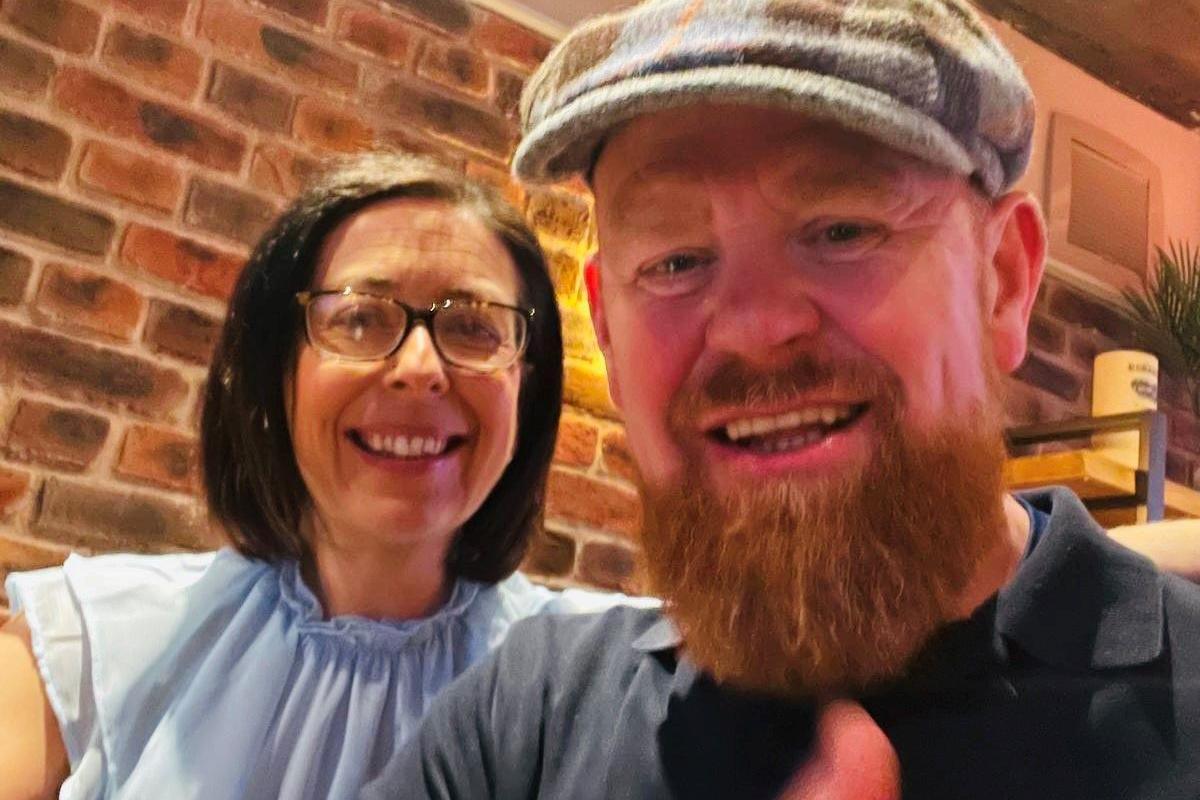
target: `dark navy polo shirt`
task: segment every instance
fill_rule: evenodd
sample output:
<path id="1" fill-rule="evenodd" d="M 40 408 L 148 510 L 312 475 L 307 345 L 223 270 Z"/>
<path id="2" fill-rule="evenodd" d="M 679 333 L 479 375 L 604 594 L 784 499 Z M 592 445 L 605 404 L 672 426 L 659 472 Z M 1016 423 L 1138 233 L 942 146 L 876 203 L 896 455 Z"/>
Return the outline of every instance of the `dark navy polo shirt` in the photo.
<path id="1" fill-rule="evenodd" d="M 1063 489 L 1026 494 L 1033 513 L 1047 516 L 1036 544 L 1013 581 L 966 620 L 945 626 L 916 658 L 904 679 L 857 698 L 892 742 L 900 759 L 905 800 L 1052 798 L 1056 800 L 1197 800 L 1200 784 L 1200 588 L 1158 572 L 1147 560 L 1109 540 L 1074 496 Z M 668 619 L 655 610 L 619 608 L 598 616 L 533 618 L 514 627 L 506 643 L 436 699 L 418 735 L 367 796 L 461 799 L 569 798 L 573 800 L 676 798 L 773 798 L 810 752 L 815 718 L 814 705 L 736 691 L 715 683 L 678 652 L 679 638 Z"/>

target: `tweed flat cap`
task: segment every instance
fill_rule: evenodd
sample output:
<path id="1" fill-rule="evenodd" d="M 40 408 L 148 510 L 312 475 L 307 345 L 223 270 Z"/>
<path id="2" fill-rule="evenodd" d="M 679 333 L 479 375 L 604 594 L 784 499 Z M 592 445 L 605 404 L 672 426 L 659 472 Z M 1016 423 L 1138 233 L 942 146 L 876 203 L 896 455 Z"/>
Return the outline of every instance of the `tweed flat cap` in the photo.
<path id="1" fill-rule="evenodd" d="M 526 182 L 550 182 L 589 171 L 606 136 L 624 121 L 649 112 L 704 102 L 777 106 L 833 122 L 965 176 L 973 176 L 992 197 L 1011 187 L 1026 169 L 1030 154 L 1034 115 L 1032 91 L 1012 57 L 971 7 L 962 0 L 649 0 L 630 9 L 592 19 L 574 30 L 554 49 L 527 84 L 521 103 L 523 138 L 514 156 L 513 172 Z"/>

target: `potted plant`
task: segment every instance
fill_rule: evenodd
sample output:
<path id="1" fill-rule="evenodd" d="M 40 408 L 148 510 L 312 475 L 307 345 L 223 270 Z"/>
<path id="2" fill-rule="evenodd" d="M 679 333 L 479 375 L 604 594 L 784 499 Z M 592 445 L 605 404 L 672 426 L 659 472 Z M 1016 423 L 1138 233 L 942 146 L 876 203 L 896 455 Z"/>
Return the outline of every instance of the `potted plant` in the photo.
<path id="1" fill-rule="evenodd" d="M 1142 291 L 1124 290 L 1123 295 L 1141 345 L 1157 355 L 1163 367 L 1171 376 L 1185 380 L 1195 413 L 1200 417 L 1200 247 L 1193 248 L 1183 243 L 1171 242 L 1168 252 L 1157 246 L 1157 268 L 1144 279 Z"/>

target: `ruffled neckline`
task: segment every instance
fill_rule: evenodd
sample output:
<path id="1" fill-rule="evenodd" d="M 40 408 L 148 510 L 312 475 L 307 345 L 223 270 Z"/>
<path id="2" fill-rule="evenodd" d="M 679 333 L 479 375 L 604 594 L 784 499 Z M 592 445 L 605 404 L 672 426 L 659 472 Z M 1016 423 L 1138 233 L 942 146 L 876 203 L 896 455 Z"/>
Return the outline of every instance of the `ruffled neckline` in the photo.
<path id="1" fill-rule="evenodd" d="M 468 615 L 485 586 L 473 581 L 457 579 L 446 602 L 430 616 L 414 619 L 376 619 L 358 615 L 341 615 L 327 619 L 319 599 L 304 580 L 297 562 L 289 560 L 278 567 L 279 601 L 289 611 L 302 635 L 311 635 L 329 639 L 348 641 L 356 646 L 379 645 L 392 649 L 426 639 Z"/>

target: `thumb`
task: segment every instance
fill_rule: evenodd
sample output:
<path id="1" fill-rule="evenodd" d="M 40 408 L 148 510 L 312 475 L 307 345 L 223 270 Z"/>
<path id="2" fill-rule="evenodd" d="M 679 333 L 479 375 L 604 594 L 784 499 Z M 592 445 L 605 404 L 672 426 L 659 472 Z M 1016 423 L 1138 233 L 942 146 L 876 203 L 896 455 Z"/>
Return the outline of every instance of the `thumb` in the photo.
<path id="1" fill-rule="evenodd" d="M 901 797 L 899 763 L 896 753 L 887 737 L 860 705 L 849 701 L 834 701 L 823 709 L 817 727 L 817 740 L 812 756 L 797 772 L 779 800 L 897 800 Z"/>

